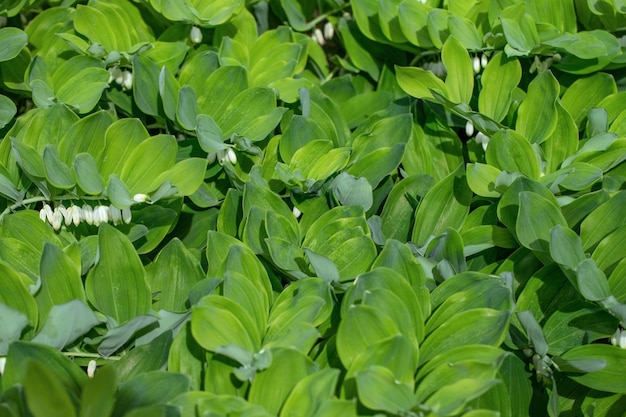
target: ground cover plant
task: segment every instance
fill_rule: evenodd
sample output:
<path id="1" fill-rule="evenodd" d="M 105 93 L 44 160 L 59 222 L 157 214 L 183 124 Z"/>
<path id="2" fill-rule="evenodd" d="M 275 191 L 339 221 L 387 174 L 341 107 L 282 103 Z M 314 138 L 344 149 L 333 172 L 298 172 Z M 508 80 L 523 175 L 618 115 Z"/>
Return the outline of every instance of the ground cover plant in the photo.
<path id="1" fill-rule="evenodd" d="M 626 6 L 619 0 L 212 0 L 49 0 L 0 0 L 0 417 L 271 416 L 560 416 L 618 417 L 626 410 L 626 148 L 626 37 Z"/>

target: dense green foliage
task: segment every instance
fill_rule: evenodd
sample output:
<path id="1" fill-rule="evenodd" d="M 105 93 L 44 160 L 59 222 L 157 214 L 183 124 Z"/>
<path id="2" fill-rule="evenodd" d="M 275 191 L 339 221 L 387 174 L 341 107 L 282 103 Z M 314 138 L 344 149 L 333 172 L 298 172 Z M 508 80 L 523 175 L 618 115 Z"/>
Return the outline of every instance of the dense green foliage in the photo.
<path id="1" fill-rule="evenodd" d="M 493 417 L 556 416 L 619 417 L 626 410 L 626 199 L 626 59 L 626 8 L 622 0 L 88 0 L 0 0 L 0 417 L 280 416 L 323 417 L 369 415 Z"/>

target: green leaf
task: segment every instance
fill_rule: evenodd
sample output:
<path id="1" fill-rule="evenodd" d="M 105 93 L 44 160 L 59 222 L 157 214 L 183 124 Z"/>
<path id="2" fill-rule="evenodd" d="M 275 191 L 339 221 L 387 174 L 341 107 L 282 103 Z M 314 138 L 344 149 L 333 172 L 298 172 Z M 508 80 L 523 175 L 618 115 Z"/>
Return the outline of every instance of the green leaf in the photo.
<path id="1" fill-rule="evenodd" d="M 198 142 L 203 150 L 208 153 L 213 153 L 222 150 L 228 149 L 227 145 L 224 142 L 224 136 L 219 126 L 212 117 L 204 114 L 197 115 L 196 125 L 195 129 L 198 136 Z"/>
<path id="2" fill-rule="evenodd" d="M 460 229 L 469 211 L 469 206 L 471 198 L 471 191 L 467 184 L 463 166 L 459 166 L 457 170 L 445 177 L 431 188 L 426 194 L 416 211 L 412 236 L 412 240 L 419 245 L 424 245 L 431 236 L 435 236 L 444 232 L 446 228 Z"/>
<path id="3" fill-rule="evenodd" d="M 41 287 L 35 297 L 38 307 L 40 320 L 43 322 L 49 311 L 54 305 L 64 304 L 72 300 L 86 301 L 83 285 L 81 278 L 80 267 L 61 249 L 57 246 L 51 243 L 45 243 L 41 257 L 40 265 L 39 272 L 40 270 Z"/>
<path id="4" fill-rule="evenodd" d="M 339 377 L 339 370 L 331 368 L 324 368 L 300 380 L 293 388 L 280 411 L 280 416 L 313 416 L 315 413 L 324 402 L 333 398 Z"/>
<path id="5" fill-rule="evenodd" d="M 494 187 L 501 172 L 499 169 L 491 165 L 476 163 L 466 164 L 467 180 L 468 184 L 471 190 L 476 194 L 483 197 L 499 198 L 501 194 Z"/>
<path id="6" fill-rule="evenodd" d="M 526 13 L 525 5 L 521 4 L 517 4 L 508 7 L 502 11 L 500 18 L 502 28 L 508 44 L 505 48 L 505 51 L 508 56 L 520 56 L 529 55 L 531 51 L 538 45 L 540 41 L 535 22 L 530 15 Z"/>
<path id="7" fill-rule="evenodd" d="M 117 386 L 115 369 L 110 366 L 105 366 L 97 370 L 93 378 L 86 382 L 83 388 L 81 396 L 81 404 L 79 417 L 109 417 L 113 411 Z"/>
<path id="8" fill-rule="evenodd" d="M 82 388 L 88 378 L 85 372 L 78 366 L 55 348 L 24 341 L 15 341 L 10 345 L 5 368 L 2 379 L 2 385 L 5 392 L 10 387 L 16 384 L 23 384 L 27 378 L 28 363 L 36 362 L 46 368 L 53 376 L 54 380 L 60 383 L 63 387 L 71 392 L 73 396 L 79 396 Z"/>
<path id="9" fill-rule="evenodd" d="M 104 184 L 98 170 L 96 161 L 90 153 L 80 153 L 76 155 L 73 165 L 76 183 L 86 193 L 92 195 L 100 195 L 104 190 Z"/>
<path id="10" fill-rule="evenodd" d="M 474 74 L 471 59 L 466 49 L 454 36 L 450 36 L 445 42 L 442 48 L 441 57 L 443 63 L 447 71 L 447 75 L 445 81 L 445 85 L 448 92 L 447 98 L 456 103 L 469 103 L 472 97 L 474 84 Z"/>
<path id="11" fill-rule="evenodd" d="M 578 266 L 576 270 L 576 276 L 578 287 L 578 289 L 585 299 L 592 301 L 599 301 L 607 299 L 611 294 L 607 280 L 604 274 L 600 270 L 592 259 L 584 259 Z"/>
<path id="12" fill-rule="evenodd" d="M 512 93 L 519 83 L 521 79 L 522 72 L 520 62 L 515 58 L 507 58 L 504 53 L 500 52 L 492 56 L 481 77 L 482 85 L 478 100 L 478 109 L 486 116 L 491 118 L 497 122 L 501 122 L 506 116 L 512 103 Z"/>
<path id="13" fill-rule="evenodd" d="M 591 76 L 578 78 L 565 92 L 562 97 L 561 101 L 564 108 L 573 118 L 579 130 L 581 130 L 590 109 L 597 106 L 601 100 L 610 95 L 617 92 L 616 88 L 615 81 L 611 75 L 604 73 L 597 73 Z"/>
<path id="14" fill-rule="evenodd" d="M 233 300 L 215 295 L 209 295 L 204 297 L 198 305 L 194 305 L 192 309 L 191 327 L 195 340 L 204 348 L 211 351 L 215 351 L 220 347 L 231 345 L 236 345 L 251 352 L 257 352 L 260 347 L 260 337 L 258 329 L 249 313 Z"/>
<path id="15" fill-rule="evenodd" d="M 69 167 L 63 163 L 55 146 L 51 145 L 46 145 L 43 154 L 43 161 L 46 173 L 46 178 L 50 184 L 57 188 L 64 189 L 72 189 L 75 185 L 74 176 Z"/>
<path id="16" fill-rule="evenodd" d="M 557 122 L 553 132 L 541 145 L 544 155 L 546 161 L 545 172 L 550 173 L 556 171 L 567 157 L 575 153 L 578 148 L 578 129 L 574 120 L 570 114 L 563 106 L 559 100 L 556 103 Z"/>
<path id="17" fill-rule="evenodd" d="M 530 249 L 540 251 L 549 251 L 550 233 L 551 229 L 559 225 L 565 227 L 567 223 L 559 208 L 555 206 L 552 202 L 544 198 L 540 195 L 529 191 L 524 191 L 519 194 L 519 209 L 516 226 L 516 234 L 521 244 Z"/>
<path id="18" fill-rule="evenodd" d="M 73 342 L 78 338 L 84 335 L 95 326 L 102 322 L 84 302 L 76 299 L 66 303 L 52 306 L 47 315 L 40 330 L 31 341 L 54 347 L 58 349 L 62 349 Z"/>
<path id="19" fill-rule="evenodd" d="M 581 262 L 586 259 L 580 238 L 574 231 L 562 225 L 556 225 L 550 232 L 550 255 L 557 263 L 574 271 L 575 271 Z"/>
<path id="20" fill-rule="evenodd" d="M 602 204 L 590 213 L 582 222 L 580 228 L 580 236 L 585 250 L 593 249 L 603 238 L 623 224 L 626 220 L 621 214 L 621 209 L 626 202 L 626 192 L 621 191 L 614 195 L 607 201 Z"/>
<path id="21" fill-rule="evenodd" d="M 26 47 L 28 43 L 28 37 L 25 32 L 15 27 L 4 27 L 0 29 L 0 42 L 3 46 L 2 50 L 0 53 L 0 62 L 10 60 L 16 57 L 24 47 Z"/>
<path id="22" fill-rule="evenodd" d="M 28 292 L 25 280 L 29 280 L 25 276 L 14 271 L 9 265 L 4 262 L 0 262 L 0 271 L 3 277 L 3 289 L 0 295 L 0 303 L 14 311 L 22 313 L 28 319 L 28 323 L 34 330 L 37 326 L 38 316 L 36 303 L 32 295 Z"/>
<path id="23" fill-rule="evenodd" d="M 99 164 L 99 169 L 102 178 L 108 179 L 111 174 L 120 174 L 125 163 L 129 160 L 129 156 L 139 144 L 150 136 L 143 124 L 139 119 L 133 118 L 128 118 L 115 121 L 110 125 L 105 134 L 105 141 L 106 145 L 101 159 L 96 158 Z"/>
<path id="24" fill-rule="evenodd" d="M 277 415 L 284 402 L 287 401 L 289 395 L 299 382 L 304 380 L 308 376 L 313 374 L 318 370 L 316 365 L 303 353 L 295 349 L 273 348 L 271 352 L 273 360 L 267 369 L 257 373 L 251 385 L 248 395 L 249 402 L 263 406 L 267 411 L 273 415 Z"/>
<path id="25" fill-rule="evenodd" d="M 28 317 L 23 313 L 7 306 L 6 304 L 0 302 L 0 332 L 4 335 L 2 340 L 0 342 L 0 355 L 6 356 L 10 343 L 16 340 L 19 340 L 24 329 L 28 326 L 29 322 Z"/>
<path id="26" fill-rule="evenodd" d="M 558 119 L 556 105 L 556 101 L 559 97 L 560 87 L 558 82 L 550 70 L 540 74 L 529 84 L 527 94 L 525 98 L 519 106 L 516 124 L 516 130 L 532 144 L 539 144 L 545 141 L 552 133 L 556 127 Z"/>
<path id="27" fill-rule="evenodd" d="M 600 370 L 579 375 L 569 375 L 572 379 L 583 385 L 597 390 L 615 393 L 623 393 L 626 389 L 626 385 L 620 371 L 625 365 L 626 361 L 626 350 L 620 348 L 615 346 L 600 344 L 591 344 L 577 347 L 560 356 L 561 358 L 568 361 L 587 360 L 594 360 L 603 361 L 606 365 Z"/>
<path id="28" fill-rule="evenodd" d="M 434 90 L 447 97 L 449 93 L 446 84 L 432 72 L 423 70 L 422 68 L 410 67 L 402 67 L 396 66 L 396 79 L 401 88 L 408 94 L 414 97 L 424 99 L 434 98 L 430 90 Z"/>
<path id="29" fill-rule="evenodd" d="M 17 112 L 17 109 L 15 105 L 12 100 L 7 97 L 3 95 L 0 95 L 0 129 L 4 128 L 8 124 L 10 123 Z"/>
<path id="30" fill-rule="evenodd" d="M 24 380 L 24 388 L 26 395 L 26 402 L 34 417 L 47 417 L 76 416 L 76 410 L 69 394 L 53 373 L 43 364 L 36 362 L 30 362 L 27 367 Z"/>
<path id="31" fill-rule="evenodd" d="M 157 186 L 153 183 L 155 178 L 163 172 L 173 167 L 175 163 L 177 146 L 175 138 L 170 135 L 158 135 L 149 138 L 143 141 L 133 150 L 124 164 L 120 174 L 120 178 L 127 186 L 132 196 L 137 193 L 147 193 L 153 191 Z"/>
<path id="32" fill-rule="evenodd" d="M 152 371 L 135 376 L 123 384 L 120 388 L 116 396 L 115 406 L 112 417 L 121 417 L 128 414 L 131 410 L 136 410 L 143 407 L 165 404 L 183 393 L 189 391 L 190 383 L 188 376 L 171 372 L 159 371 Z M 147 415 L 154 415 L 154 409 L 151 413 L 147 413 Z"/>
<path id="33" fill-rule="evenodd" d="M 538 157 L 531 145 L 525 138 L 515 131 L 511 130 L 497 132 L 489 141 L 486 153 L 486 158 L 488 163 L 503 171 L 514 172 L 519 172 L 533 179 L 538 179 L 540 176 L 540 169 Z"/>
<path id="34" fill-rule="evenodd" d="M 186 304 L 189 292 L 195 283 L 204 278 L 204 272 L 197 261 L 177 238 L 172 240 L 160 251 L 155 260 L 148 270 L 147 279 L 152 292 L 159 292 L 156 301 L 152 303 L 152 309 L 165 309 L 171 311 L 185 311 L 187 308 Z"/>
<path id="35" fill-rule="evenodd" d="M 145 280 L 145 272 L 140 260 L 132 244 L 125 235 L 107 224 L 101 224 L 98 233 L 98 258 L 95 265 L 87 276 L 85 283 L 85 291 L 90 302 L 100 311 L 113 318 L 119 323 L 123 323 L 137 316 L 148 312 L 151 304 L 150 290 Z"/>
<path id="36" fill-rule="evenodd" d="M 502 311 L 486 308 L 479 308 L 465 311 L 458 314 L 448 321 L 440 326 L 429 335 L 421 346 L 420 353 L 420 364 L 424 363 L 441 353 L 462 345 L 482 344 L 486 345 L 497 346 L 503 341 L 508 329 L 510 313 L 507 311 Z"/>
<path id="37" fill-rule="evenodd" d="M 87 6 L 81 4 L 75 9 L 74 24 L 77 31 L 86 37 L 93 43 L 97 43 L 103 46 L 109 52 L 116 51 L 127 52 L 135 45 L 142 42 L 150 42 L 154 39 L 150 29 L 143 20 L 139 11 L 132 3 L 128 3 L 118 0 L 111 1 L 91 0 Z"/>
<path id="38" fill-rule="evenodd" d="M 463 409 L 466 403 L 470 400 L 480 396 L 500 382 L 496 379 L 491 379 L 479 380 L 471 378 L 464 378 L 450 385 L 443 387 L 429 398 L 425 404 L 443 415 L 455 414 Z"/>
<path id="39" fill-rule="evenodd" d="M 415 399 L 411 388 L 410 387 L 395 380 L 394 376 L 387 368 L 380 366 L 371 366 L 369 369 L 359 372 L 355 375 L 359 401 L 364 405 L 370 409 L 375 410 L 385 411 L 396 415 L 409 410 L 415 405 Z"/>
<path id="40" fill-rule="evenodd" d="M 134 99 L 137 106 L 140 110 L 149 115 L 155 116 L 159 116 L 159 69 L 156 63 L 145 55 L 141 54 L 134 57 L 133 62 L 133 82 L 132 86 Z"/>
<path id="41" fill-rule="evenodd" d="M 55 70 L 51 81 L 54 88 L 54 92 L 59 101 L 69 106 L 79 113 L 84 114 L 89 112 L 96 106 L 104 90 L 109 87 L 108 80 L 110 74 L 103 66 L 102 62 L 94 58 L 80 55 L 71 58 L 58 66 Z"/>

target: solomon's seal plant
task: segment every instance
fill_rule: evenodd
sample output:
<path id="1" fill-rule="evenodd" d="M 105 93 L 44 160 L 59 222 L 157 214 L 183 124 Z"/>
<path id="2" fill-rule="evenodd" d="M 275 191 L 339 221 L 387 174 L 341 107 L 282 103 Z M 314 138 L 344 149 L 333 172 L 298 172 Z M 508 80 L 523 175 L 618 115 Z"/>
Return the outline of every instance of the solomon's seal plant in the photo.
<path id="1" fill-rule="evenodd" d="M 153 0 L 0 0 L 0 415 L 16 417 L 81 416 L 414 416 L 429 417 L 544 416 L 620 417 L 626 407 L 626 252 L 622 243 L 626 237 L 626 93 L 624 87 L 626 12 L 619 1 L 579 0 L 195 0 L 166 2 Z"/>

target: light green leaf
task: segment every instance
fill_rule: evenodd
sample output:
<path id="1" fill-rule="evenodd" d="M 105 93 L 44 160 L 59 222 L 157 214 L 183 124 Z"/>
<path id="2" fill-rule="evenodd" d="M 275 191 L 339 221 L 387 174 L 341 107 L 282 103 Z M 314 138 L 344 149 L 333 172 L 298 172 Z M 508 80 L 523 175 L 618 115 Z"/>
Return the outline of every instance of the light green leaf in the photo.
<path id="1" fill-rule="evenodd" d="M 251 385 L 248 395 L 249 402 L 263 406 L 267 411 L 273 415 L 277 415 L 289 395 L 299 382 L 305 380 L 306 377 L 315 373 L 318 367 L 303 353 L 295 349 L 273 348 L 271 352 L 273 359 L 269 367 L 256 375 Z"/>
<path id="2" fill-rule="evenodd" d="M 441 55 L 442 62 L 446 68 L 447 74 L 445 81 L 445 85 L 448 93 L 447 98 L 456 103 L 469 103 L 472 97 L 474 84 L 474 73 L 472 67 L 472 61 L 465 47 L 454 36 L 450 36 L 445 42 L 442 48 Z"/>
<path id="3" fill-rule="evenodd" d="M 565 92 L 562 97 L 561 101 L 564 108 L 573 118 L 580 131 L 583 127 L 590 109 L 597 106 L 605 97 L 617 92 L 615 81 L 611 75 L 600 72 L 590 76 L 578 78 Z"/>
<path id="4" fill-rule="evenodd" d="M 607 201 L 602 204 L 590 213 L 582 222 L 580 228 L 580 236 L 585 250 L 592 250 L 603 238 L 623 224 L 626 220 L 621 214 L 623 208 L 626 203 L 626 192 L 622 191 L 614 195 Z"/>
<path id="5" fill-rule="evenodd" d="M 396 79 L 401 88 L 408 94 L 414 97 L 424 99 L 432 99 L 433 96 L 430 90 L 432 89 L 447 97 L 449 95 L 447 87 L 445 83 L 433 73 L 420 68 L 412 67 L 402 67 L 396 66 Z"/>
<path id="6" fill-rule="evenodd" d="M 287 398 L 280 412 L 280 417 L 286 417 L 313 416 L 316 410 L 321 406 L 323 402 L 333 398 L 339 378 L 339 370 L 331 368 L 324 368 L 300 380 L 294 387 Z"/>
<path id="7" fill-rule="evenodd" d="M 132 86 L 134 99 L 137 106 L 140 110 L 149 115 L 155 116 L 159 116 L 159 70 L 157 64 L 152 60 L 143 54 L 134 56 L 133 63 L 133 84 Z"/>
<path id="8" fill-rule="evenodd" d="M 166 135 L 162 134 L 148 138 L 135 147 L 124 164 L 120 174 L 120 178 L 127 186 L 131 194 L 142 193 L 148 193 L 155 190 L 158 185 L 153 184 L 155 178 L 163 172 L 173 167 L 175 163 L 177 146 L 175 138 L 170 135 Z"/>
<path id="9" fill-rule="evenodd" d="M 193 306 L 192 311 L 191 326 L 192 334 L 199 345 L 208 350 L 215 351 L 219 348 L 233 344 L 252 352 L 257 352 L 260 348 L 260 335 L 252 317 L 245 309 L 234 301 L 227 298 L 215 295 L 207 295 L 198 304 Z"/>
<path id="10" fill-rule="evenodd" d="M 465 311 L 458 314 L 435 330 L 426 338 L 420 349 L 420 364 L 425 363 L 437 355 L 462 345 L 485 344 L 483 345 L 499 346 L 506 336 L 508 329 L 510 313 L 487 308 L 479 308 Z"/>
<path id="11" fill-rule="evenodd" d="M 415 399 L 411 387 L 397 381 L 391 371 L 384 367 L 375 365 L 363 371 L 357 372 L 355 376 L 359 401 L 368 408 L 374 410 L 385 411 L 396 415 L 409 410 L 415 405 Z"/>
<path id="12" fill-rule="evenodd" d="M 514 172 L 519 172 L 527 176 L 532 179 L 538 179 L 540 176 L 540 167 L 538 157 L 531 145 L 526 139 L 517 132 L 513 130 L 504 130 L 496 133 L 489 141 L 486 153 L 486 157 L 487 163 L 503 171 Z"/>
<path id="13" fill-rule="evenodd" d="M 500 192 L 496 191 L 495 186 L 497 179 L 501 172 L 499 169 L 491 165 L 477 163 L 467 164 L 466 168 L 468 185 L 473 192 L 479 196 L 497 198 L 500 196 Z"/>

